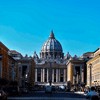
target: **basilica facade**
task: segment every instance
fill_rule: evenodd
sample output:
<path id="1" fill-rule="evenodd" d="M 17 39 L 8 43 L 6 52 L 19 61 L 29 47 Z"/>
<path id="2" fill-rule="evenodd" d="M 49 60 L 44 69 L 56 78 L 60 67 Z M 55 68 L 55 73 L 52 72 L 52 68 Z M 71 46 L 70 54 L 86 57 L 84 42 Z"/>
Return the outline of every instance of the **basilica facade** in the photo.
<path id="1" fill-rule="evenodd" d="M 36 53 L 37 52 L 34 52 L 34 56 L 33 56 L 36 63 L 35 72 L 35 84 L 42 85 L 50 84 L 51 85 L 62 85 L 66 84 L 67 78 L 67 70 L 66 63 L 67 59 L 64 59 L 64 55 L 62 47 L 60 43 L 55 37 L 53 31 L 51 31 L 51 33 L 49 37 L 45 43 L 43 44 L 40 54 L 40 59 L 38 56 Z"/>
<path id="2" fill-rule="evenodd" d="M 54 34 L 52 30 L 49 37 L 43 45 L 41 50 L 40 52 L 40 56 L 39 58 L 37 54 L 36 53 L 35 51 L 33 57 L 36 64 L 35 65 L 35 84 L 40 85 L 48 85 L 46 84 L 51 85 L 66 85 L 67 87 L 68 83 L 72 83 L 69 85 L 74 86 L 83 86 L 83 85 L 85 86 L 87 82 L 87 71 L 86 62 L 93 57 L 93 52 L 87 52 L 83 54 L 83 55 L 79 57 L 76 55 L 72 57 L 69 53 L 68 51 L 68 53 L 64 55 L 62 46 L 60 42 L 56 39 Z"/>

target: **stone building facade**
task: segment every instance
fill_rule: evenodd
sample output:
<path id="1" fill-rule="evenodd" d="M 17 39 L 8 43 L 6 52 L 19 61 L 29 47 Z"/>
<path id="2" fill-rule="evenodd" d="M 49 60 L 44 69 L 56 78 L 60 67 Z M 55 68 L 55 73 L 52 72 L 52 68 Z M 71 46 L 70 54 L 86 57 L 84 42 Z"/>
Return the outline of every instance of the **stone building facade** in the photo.
<path id="1" fill-rule="evenodd" d="M 70 62 L 67 62 L 67 74 L 68 78 L 67 76 L 67 81 L 71 81 L 72 84 L 78 84 L 85 83 L 85 78 L 86 80 L 85 75 L 85 71 L 84 73 L 85 68 L 85 64 L 83 59 L 75 58 L 76 59 L 73 58 L 68 61 Z"/>
<path id="2" fill-rule="evenodd" d="M 90 59 L 87 63 L 87 86 L 99 86 L 100 84 L 100 48 L 99 48 L 95 51 L 94 51 L 93 55 L 94 55 L 92 59 Z"/>
<path id="3" fill-rule="evenodd" d="M 17 67 L 18 81 L 19 87 L 25 87 L 29 84 L 31 86 L 35 85 L 34 84 L 35 76 L 34 75 L 35 71 L 34 73 L 35 69 L 34 71 L 35 64 L 34 59 L 32 57 L 28 57 L 28 55 L 22 56 L 21 53 L 18 52 L 14 50 L 10 50 L 9 53 L 13 58 L 14 59 L 17 61 L 17 66 L 19 67 Z"/>
<path id="4" fill-rule="evenodd" d="M 1 41 L 0 43 L 0 77 L 1 79 L 5 79 L 9 81 L 16 81 L 17 79 L 17 73 L 15 72 L 17 71 L 16 67 L 17 69 L 16 62 L 9 54 L 9 50 Z"/>
<path id="5" fill-rule="evenodd" d="M 1 41 L 0 43 L 0 81 L 2 84 L 2 79 L 5 80 L 7 80 L 9 82 L 14 82 L 16 81 L 20 87 L 23 87 L 23 84 L 25 87 L 25 83 L 30 84 L 32 87 L 34 84 L 34 79 L 35 81 L 34 77 L 35 79 L 34 72 L 35 74 L 34 69 L 35 63 L 33 58 L 32 57 L 28 57 L 27 54 L 25 57 L 21 55 L 22 54 L 14 50 L 9 50 Z"/>
<path id="6" fill-rule="evenodd" d="M 34 59 L 36 64 L 35 69 L 35 84 L 42 85 L 48 85 L 46 84 L 53 85 L 68 85 L 68 81 L 69 82 L 74 86 L 76 85 L 78 86 L 82 86 L 86 84 L 87 80 L 87 71 L 86 62 L 93 57 L 93 52 L 89 52 L 85 53 L 80 57 L 77 57 L 76 54 L 73 58 L 69 53 L 69 52 L 64 56 L 63 50 L 61 45 L 59 41 L 55 38 L 53 31 L 51 31 L 50 35 L 46 42 L 43 44 L 40 54 L 40 59 L 36 53 L 35 51 L 33 57 Z"/>
<path id="7" fill-rule="evenodd" d="M 66 86 L 67 76 L 67 70 L 66 63 L 67 59 L 64 59 L 64 55 L 62 47 L 59 41 L 57 40 L 56 39 L 54 35 L 53 31 L 51 31 L 50 35 L 46 42 L 43 44 L 40 54 L 40 59 L 36 53 L 35 51 L 33 56 L 36 63 L 35 72 L 35 84 L 42 85 L 50 84 L 51 85 L 63 85 L 65 84 Z"/>

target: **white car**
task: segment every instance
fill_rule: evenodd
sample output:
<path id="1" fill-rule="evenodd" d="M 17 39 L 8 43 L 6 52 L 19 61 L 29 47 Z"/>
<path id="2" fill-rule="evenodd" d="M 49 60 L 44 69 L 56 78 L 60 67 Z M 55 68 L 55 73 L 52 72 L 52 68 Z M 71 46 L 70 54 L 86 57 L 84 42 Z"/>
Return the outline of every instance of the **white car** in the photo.
<path id="1" fill-rule="evenodd" d="M 49 85 L 45 87 L 45 93 L 52 93 L 52 86 Z"/>
<path id="2" fill-rule="evenodd" d="M 59 85 L 59 90 L 61 91 L 65 91 L 65 86 L 61 85 L 60 87 Z"/>

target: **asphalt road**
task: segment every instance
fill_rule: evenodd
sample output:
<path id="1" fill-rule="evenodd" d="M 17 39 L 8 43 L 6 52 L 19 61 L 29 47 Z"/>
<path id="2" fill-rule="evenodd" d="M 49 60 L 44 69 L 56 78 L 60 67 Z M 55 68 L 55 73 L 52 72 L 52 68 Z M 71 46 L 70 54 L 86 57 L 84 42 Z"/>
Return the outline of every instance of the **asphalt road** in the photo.
<path id="1" fill-rule="evenodd" d="M 72 99 L 77 100 L 86 100 L 84 95 L 80 94 L 77 94 L 69 92 L 60 92 L 56 93 L 54 92 L 50 94 L 46 93 L 43 91 L 38 91 L 34 92 L 26 93 L 19 95 L 21 96 L 8 97 L 8 100 L 74 100 Z"/>

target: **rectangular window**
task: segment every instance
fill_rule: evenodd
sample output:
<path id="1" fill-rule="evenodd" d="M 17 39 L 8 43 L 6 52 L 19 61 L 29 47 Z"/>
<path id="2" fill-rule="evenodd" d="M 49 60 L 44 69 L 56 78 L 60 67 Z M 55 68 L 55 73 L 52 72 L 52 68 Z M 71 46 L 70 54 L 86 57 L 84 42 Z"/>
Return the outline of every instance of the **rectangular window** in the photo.
<path id="1" fill-rule="evenodd" d="M 24 78 L 27 70 L 27 66 L 22 66 L 22 75 Z"/>

